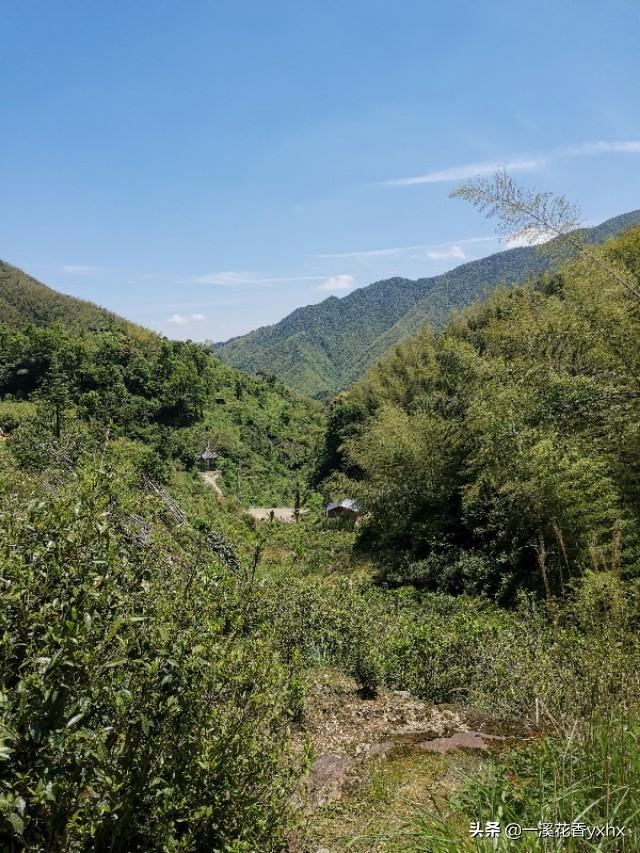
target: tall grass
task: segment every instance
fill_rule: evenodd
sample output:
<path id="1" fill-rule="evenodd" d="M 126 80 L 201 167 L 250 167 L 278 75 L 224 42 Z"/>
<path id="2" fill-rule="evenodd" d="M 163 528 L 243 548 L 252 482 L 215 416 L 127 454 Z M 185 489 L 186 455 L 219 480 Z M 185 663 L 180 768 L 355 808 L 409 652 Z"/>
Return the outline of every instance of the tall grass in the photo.
<path id="1" fill-rule="evenodd" d="M 594 713 L 590 719 L 575 725 L 567 737 L 557 733 L 542 736 L 522 746 L 508 750 L 492 761 L 478 778 L 468 779 L 446 813 L 434 814 L 423 810 L 416 815 L 413 831 L 408 834 L 409 849 L 434 853 L 515 849 L 528 850 L 600 851 L 608 850 L 635 851 L 640 850 L 640 834 L 636 826 L 640 813 L 640 718 L 624 711 L 614 714 Z M 537 832 L 525 833 L 519 843 L 504 838 L 504 828 L 511 822 L 526 827 L 536 827 L 540 824 L 570 824 L 574 821 L 590 827 L 608 825 L 626 828 L 624 837 L 586 838 L 539 838 Z M 483 825 L 488 821 L 499 821 L 503 835 L 495 839 L 471 839 L 469 830 L 472 820 Z"/>

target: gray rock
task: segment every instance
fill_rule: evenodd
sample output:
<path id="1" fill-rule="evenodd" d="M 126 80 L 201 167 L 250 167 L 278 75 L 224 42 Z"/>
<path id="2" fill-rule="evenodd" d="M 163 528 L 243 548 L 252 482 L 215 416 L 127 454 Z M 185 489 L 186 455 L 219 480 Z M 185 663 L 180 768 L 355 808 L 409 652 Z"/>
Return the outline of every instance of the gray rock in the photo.
<path id="1" fill-rule="evenodd" d="M 352 758 L 331 753 L 325 753 L 319 757 L 312 767 L 308 778 L 307 785 L 310 805 L 315 808 L 330 802 L 340 799 L 342 791 L 342 786 L 349 771 L 356 764 Z"/>

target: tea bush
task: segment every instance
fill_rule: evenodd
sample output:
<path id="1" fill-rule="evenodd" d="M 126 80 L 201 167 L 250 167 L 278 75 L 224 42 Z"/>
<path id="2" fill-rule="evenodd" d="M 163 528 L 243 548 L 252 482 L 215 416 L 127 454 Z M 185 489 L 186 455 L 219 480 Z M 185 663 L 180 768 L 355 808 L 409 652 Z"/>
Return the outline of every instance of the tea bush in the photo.
<path id="1" fill-rule="evenodd" d="M 262 624 L 246 622 L 247 595 L 242 582 L 230 576 L 188 531 L 168 531 L 153 500 L 127 491 L 116 474 L 80 468 L 59 485 L 2 471 L 0 504 L 0 847 L 37 851 L 248 851 L 281 849 L 295 767 L 285 747 L 300 688 L 294 662 L 285 663 L 270 644 Z"/>
<path id="2" fill-rule="evenodd" d="M 307 666 L 333 665 L 353 675 L 364 694 L 372 695 L 382 686 L 411 691 L 415 696 L 437 703 L 459 703 L 498 714 L 532 719 L 537 699 L 554 718 L 575 717 L 599 705 L 615 705 L 631 696 L 640 697 L 640 641 L 637 630 L 639 610 L 636 588 L 605 572 L 588 575 L 565 601 L 542 602 L 524 595 L 516 608 L 507 611 L 480 597 L 426 593 L 409 589 L 381 590 L 368 577 L 323 577 L 267 576 L 261 580 L 260 602 L 253 618 L 271 624 L 282 655 L 290 656 L 295 649 Z"/>

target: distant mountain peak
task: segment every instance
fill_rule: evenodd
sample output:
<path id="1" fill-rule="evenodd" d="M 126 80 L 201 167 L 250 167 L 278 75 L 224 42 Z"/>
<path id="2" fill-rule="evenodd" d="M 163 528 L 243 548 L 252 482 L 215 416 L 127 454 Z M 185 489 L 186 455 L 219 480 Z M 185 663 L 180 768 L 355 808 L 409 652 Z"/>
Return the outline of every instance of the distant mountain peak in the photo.
<path id="1" fill-rule="evenodd" d="M 329 397 L 353 382 L 390 347 L 396 344 L 427 323 L 438 329 L 452 312 L 481 299 L 501 284 L 520 283 L 549 267 L 550 260 L 533 247 L 518 247 L 504 250 L 480 259 L 467 262 L 441 275 L 413 280 L 397 276 L 367 285 L 339 298 L 333 295 L 319 303 L 297 309 L 277 323 L 215 345 L 216 353 L 232 365 L 248 372 L 268 370 L 302 393 L 321 398 Z M 588 241 L 601 242 L 630 226 L 640 223 L 640 209 L 613 218 L 585 231 Z"/>

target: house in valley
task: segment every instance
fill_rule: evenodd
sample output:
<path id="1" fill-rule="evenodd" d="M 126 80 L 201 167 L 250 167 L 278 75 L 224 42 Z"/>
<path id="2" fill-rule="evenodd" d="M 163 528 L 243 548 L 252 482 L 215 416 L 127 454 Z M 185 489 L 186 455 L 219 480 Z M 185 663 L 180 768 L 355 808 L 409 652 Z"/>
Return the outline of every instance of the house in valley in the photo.
<path id="1" fill-rule="evenodd" d="M 349 498 L 345 498 L 338 502 L 331 502 L 326 505 L 325 510 L 325 514 L 327 518 L 355 518 L 361 514 L 361 506 L 354 500 Z"/>

